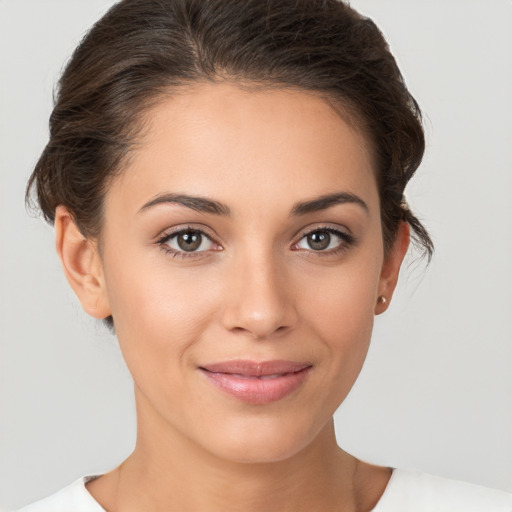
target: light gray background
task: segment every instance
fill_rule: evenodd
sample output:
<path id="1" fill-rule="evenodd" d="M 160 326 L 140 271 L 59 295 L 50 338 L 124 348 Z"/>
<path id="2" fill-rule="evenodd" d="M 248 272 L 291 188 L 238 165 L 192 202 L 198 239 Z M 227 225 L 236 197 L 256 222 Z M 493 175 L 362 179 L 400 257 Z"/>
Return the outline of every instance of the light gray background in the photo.
<path id="1" fill-rule="evenodd" d="M 355 455 L 373 462 L 418 469 L 512 491 L 512 268 L 512 3 L 508 0 L 353 0 L 352 5 L 374 18 L 388 39 L 410 87 L 426 113 L 427 157 L 408 193 L 409 201 L 431 229 L 438 253 L 427 271 L 415 261 L 405 268 L 391 310 L 377 319 L 373 344 L 361 378 L 335 418 L 340 444 Z M 113 3 L 107 0 L 0 0 L 0 508 L 14 508 L 49 493 L 84 474 L 111 469 L 130 453 L 135 434 L 131 384 L 114 340 L 100 325 L 85 317 L 64 279 L 53 246 L 53 230 L 25 213 L 23 199 L 25 182 L 47 138 L 47 121 L 51 108 L 52 87 L 63 64 L 86 29 Z"/>

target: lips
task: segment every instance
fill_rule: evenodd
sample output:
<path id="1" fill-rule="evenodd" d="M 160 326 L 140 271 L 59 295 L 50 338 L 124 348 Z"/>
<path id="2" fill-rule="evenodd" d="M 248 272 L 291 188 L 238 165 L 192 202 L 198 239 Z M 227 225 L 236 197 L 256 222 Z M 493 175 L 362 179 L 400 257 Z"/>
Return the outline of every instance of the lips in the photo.
<path id="1" fill-rule="evenodd" d="M 302 385 L 312 367 L 310 363 L 302 363 L 291 361 L 277 360 L 261 362 L 242 360 L 234 360 L 204 365 L 199 368 L 211 384 L 222 391 L 244 402 L 251 404 L 264 404 L 281 400 L 295 391 Z"/>

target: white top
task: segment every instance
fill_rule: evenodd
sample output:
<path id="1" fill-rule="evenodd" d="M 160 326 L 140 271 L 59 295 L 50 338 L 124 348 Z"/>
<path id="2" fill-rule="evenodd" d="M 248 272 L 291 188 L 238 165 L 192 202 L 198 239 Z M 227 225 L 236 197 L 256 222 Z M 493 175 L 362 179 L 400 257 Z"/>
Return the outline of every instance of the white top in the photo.
<path id="1" fill-rule="evenodd" d="M 476 485 L 443 478 L 416 471 L 394 469 L 391 477 L 383 495 L 372 512 L 512 512 L 512 494 Z M 105 512 L 86 489 L 85 484 L 95 477 L 86 477 L 78 480 L 55 494 L 22 509 L 17 512 Z"/>

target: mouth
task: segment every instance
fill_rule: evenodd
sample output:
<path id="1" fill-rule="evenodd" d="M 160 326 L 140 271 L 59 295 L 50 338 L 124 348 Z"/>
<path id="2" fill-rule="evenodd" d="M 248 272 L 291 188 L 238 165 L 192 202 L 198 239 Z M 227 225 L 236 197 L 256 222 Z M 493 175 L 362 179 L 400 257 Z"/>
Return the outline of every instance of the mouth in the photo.
<path id="1" fill-rule="evenodd" d="M 200 366 L 199 369 L 208 380 L 215 387 L 237 399 L 249 404 L 265 404 L 281 400 L 294 392 L 303 384 L 312 368 L 312 364 L 279 360 L 259 362 L 240 360 L 234 360 Z"/>

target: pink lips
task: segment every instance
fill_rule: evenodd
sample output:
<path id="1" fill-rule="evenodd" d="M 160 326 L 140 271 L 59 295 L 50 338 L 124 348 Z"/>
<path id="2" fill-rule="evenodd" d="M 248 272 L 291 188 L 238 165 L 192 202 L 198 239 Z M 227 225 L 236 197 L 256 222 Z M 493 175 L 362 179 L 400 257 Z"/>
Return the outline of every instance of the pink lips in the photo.
<path id="1" fill-rule="evenodd" d="M 312 366 L 309 364 L 278 360 L 262 362 L 257 362 L 241 360 L 234 360 L 201 366 L 200 369 L 209 380 L 220 389 L 249 404 L 264 404 L 280 400 L 295 391 L 303 382 Z"/>

